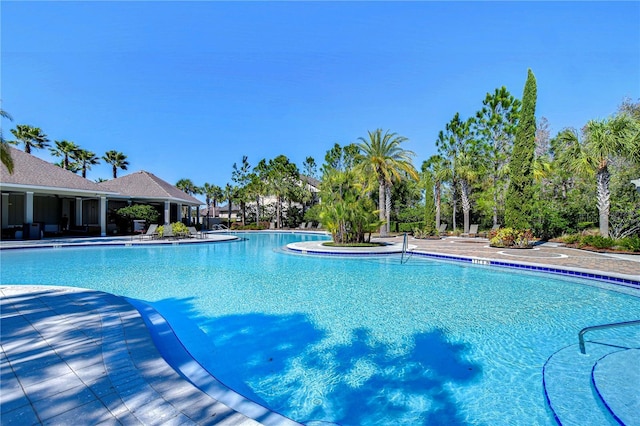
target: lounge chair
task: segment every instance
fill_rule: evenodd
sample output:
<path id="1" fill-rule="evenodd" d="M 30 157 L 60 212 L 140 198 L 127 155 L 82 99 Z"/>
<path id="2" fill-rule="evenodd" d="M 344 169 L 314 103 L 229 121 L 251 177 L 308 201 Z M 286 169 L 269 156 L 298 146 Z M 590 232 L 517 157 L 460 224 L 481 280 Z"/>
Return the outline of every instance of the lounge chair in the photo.
<path id="1" fill-rule="evenodd" d="M 302 222 L 298 227 L 297 229 L 305 229 L 307 225 L 306 222 Z"/>
<path id="2" fill-rule="evenodd" d="M 151 224 L 147 230 L 144 234 L 139 235 L 139 239 L 143 239 L 147 238 L 151 239 L 155 239 L 159 236 L 157 231 L 158 225 L 156 224 Z"/>
<path id="3" fill-rule="evenodd" d="M 189 227 L 188 228 L 188 237 L 199 238 L 203 238 L 203 234 L 201 232 L 197 231 L 195 227 L 191 226 Z"/>
<path id="4" fill-rule="evenodd" d="M 438 231 L 437 230 L 439 236 L 441 236 L 445 235 L 446 231 L 447 225 L 446 223 L 441 223 L 439 228 Z"/>
<path id="5" fill-rule="evenodd" d="M 166 224 L 163 228 L 163 234 L 162 238 L 176 238 L 176 236 L 173 232 L 172 225 L 170 224 Z"/>
<path id="6" fill-rule="evenodd" d="M 276 229 L 276 225 L 275 222 L 270 222 L 269 230 L 270 228 L 270 230 L 274 230 Z"/>
<path id="7" fill-rule="evenodd" d="M 478 224 L 472 224 L 471 226 L 470 224 L 469 231 L 460 235 L 463 237 L 477 237 L 478 235 Z"/>

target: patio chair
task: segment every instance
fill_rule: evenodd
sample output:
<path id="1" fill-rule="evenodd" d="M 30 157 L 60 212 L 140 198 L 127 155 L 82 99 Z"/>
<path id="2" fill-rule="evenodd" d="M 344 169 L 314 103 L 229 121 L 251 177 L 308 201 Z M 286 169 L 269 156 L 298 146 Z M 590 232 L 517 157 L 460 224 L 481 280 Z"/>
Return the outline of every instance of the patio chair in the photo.
<path id="1" fill-rule="evenodd" d="M 171 224 L 165 224 L 163 228 L 163 234 L 162 238 L 168 238 L 166 239 L 172 238 L 176 238 L 176 236 L 173 232 L 173 229 Z"/>
<path id="2" fill-rule="evenodd" d="M 446 231 L 447 225 L 446 223 L 441 223 L 439 228 L 438 231 L 437 230 L 439 236 L 441 236 L 445 235 Z"/>
<path id="3" fill-rule="evenodd" d="M 157 231 L 158 225 L 156 224 L 150 224 L 146 232 L 143 234 L 139 235 L 139 239 L 143 240 L 144 239 L 148 238 L 149 239 L 155 239 L 159 236 Z"/>
<path id="4" fill-rule="evenodd" d="M 469 231 L 460 235 L 463 237 L 477 237 L 478 235 L 478 224 L 473 224 L 469 226 Z"/>
<path id="5" fill-rule="evenodd" d="M 196 228 L 192 226 L 191 226 L 187 228 L 188 230 L 188 237 L 197 238 L 203 238 L 203 233 L 200 232 L 196 230 Z"/>
<path id="6" fill-rule="evenodd" d="M 306 222 L 302 222 L 298 227 L 297 229 L 305 229 L 307 225 Z"/>

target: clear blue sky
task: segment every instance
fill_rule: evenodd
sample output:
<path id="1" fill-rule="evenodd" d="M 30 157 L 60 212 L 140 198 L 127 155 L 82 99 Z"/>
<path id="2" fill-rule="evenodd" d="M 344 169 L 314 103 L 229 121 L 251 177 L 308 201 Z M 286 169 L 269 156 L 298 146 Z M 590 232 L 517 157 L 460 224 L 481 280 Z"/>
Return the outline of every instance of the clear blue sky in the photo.
<path id="1" fill-rule="evenodd" d="M 111 148 L 127 154 L 131 171 L 147 170 L 171 183 L 189 177 L 197 186 L 207 182 L 223 186 L 231 179 L 232 164 L 248 154 L 250 165 L 283 154 L 300 166 L 308 155 L 322 165 L 326 151 L 336 142 L 345 145 L 379 127 L 410 138 L 404 147 L 416 152 L 415 167 L 435 152 L 436 136 L 457 111 L 465 118 L 479 110 L 486 94 L 503 85 L 520 99 L 528 67 L 536 74 L 538 89 L 537 116 L 548 118 L 553 135 L 565 127 L 582 127 L 589 119 L 604 118 L 614 113 L 624 97 L 640 98 L 640 2 L 150 2 L 32 2 L 1 2 L 1 107 L 13 116 L 14 122 L 2 121 L 6 138 L 17 123 L 40 127 L 53 140 L 70 140 L 101 156 Z M 100 164 L 87 173 L 89 179 L 110 178 L 110 167 Z M 53 161 L 47 151 L 37 151 L 36 156 Z"/>

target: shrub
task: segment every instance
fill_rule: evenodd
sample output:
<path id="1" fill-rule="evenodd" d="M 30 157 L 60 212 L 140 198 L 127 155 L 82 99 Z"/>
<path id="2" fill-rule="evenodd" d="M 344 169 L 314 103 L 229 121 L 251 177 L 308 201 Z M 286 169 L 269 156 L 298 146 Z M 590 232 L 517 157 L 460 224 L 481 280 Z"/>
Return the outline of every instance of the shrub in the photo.
<path id="1" fill-rule="evenodd" d="M 502 228 L 497 231 L 495 236 L 490 239 L 490 246 L 495 247 L 513 247 L 522 248 L 529 247 L 533 238 L 533 233 L 529 230 L 518 230 L 511 228 Z"/>
<path id="2" fill-rule="evenodd" d="M 591 221 L 586 221 L 584 222 L 579 222 L 577 225 L 577 226 L 579 230 L 583 230 L 587 229 L 592 228 L 595 226 L 595 223 Z"/>
<path id="3" fill-rule="evenodd" d="M 181 234 L 186 235 L 189 233 L 188 229 L 186 225 L 180 222 L 176 222 L 171 224 L 174 235 L 177 235 Z M 164 235 L 164 226 L 159 226 L 157 230 L 157 233 L 161 239 Z"/>
<path id="4" fill-rule="evenodd" d="M 423 226 L 424 222 L 413 222 L 411 223 L 397 223 L 397 232 L 411 232 L 415 229 L 417 228 L 421 228 Z"/>
<path id="5" fill-rule="evenodd" d="M 564 235 L 561 237 L 561 241 L 567 244 L 573 244 L 578 243 L 581 239 L 581 235 L 579 234 L 572 234 L 568 235 Z"/>
<path id="6" fill-rule="evenodd" d="M 605 249 L 610 248 L 616 245 L 616 241 L 614 239 L 597 235 L 587 235 L 582 237 L 581 244 L 600 249 Z"/>
<path id="7" fill-rule="evenodd" d="M 631 237 L 626 237 L 619 240 L 619 244 L 623 249 L 634 252 L 640 252 L 640 237 L 636 236 L 629 236 Z"/>
<path id="8" fill-rule="evenodd" d="M 146 224 L 157 223 L 159 216 L 158 211 L 153 207 L 149 205 L 133 205 L 118 209 L 115 213 L 121 222 L 121 227 L 125 229 L 131 225 L 131 221 L 136 220 L 145 220 Z"/>

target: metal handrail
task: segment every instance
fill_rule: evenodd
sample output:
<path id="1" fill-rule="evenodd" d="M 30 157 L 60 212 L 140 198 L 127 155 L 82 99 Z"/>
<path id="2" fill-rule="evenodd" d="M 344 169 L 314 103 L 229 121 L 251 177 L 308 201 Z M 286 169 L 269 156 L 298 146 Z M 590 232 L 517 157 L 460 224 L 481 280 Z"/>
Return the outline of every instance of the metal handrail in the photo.
<path id="1" fill-rule="evenodd" d="M 640 320 L 634 320 L 636 321 L 631 321 L 616 323 L 605 324 L 586 327 L 581 330 L 578 335 L 579 337 L 579 344 L 581 354 L 586 354 L 586 350 L 585 346 L 584 335 L 586 332 L 600 329 L 604 329 L 620 327 L 636 325 L 640 325 Z"/>
<path id="2" fill-rule="evenodd" d="M 401 264 L 405 263 L 404 262 L 404 257 L 406 253 L 408 247 L 408 243 L 407 234 L 405 231 L 404 236 L 402 249 Z"/>

